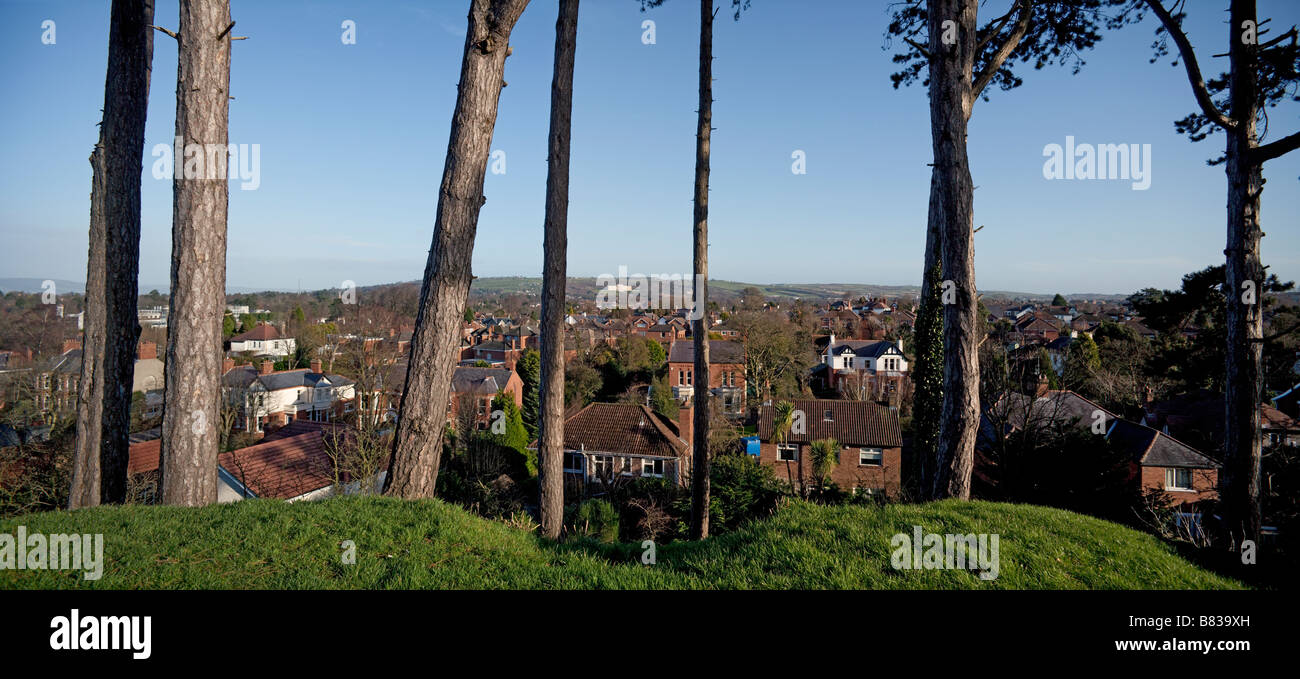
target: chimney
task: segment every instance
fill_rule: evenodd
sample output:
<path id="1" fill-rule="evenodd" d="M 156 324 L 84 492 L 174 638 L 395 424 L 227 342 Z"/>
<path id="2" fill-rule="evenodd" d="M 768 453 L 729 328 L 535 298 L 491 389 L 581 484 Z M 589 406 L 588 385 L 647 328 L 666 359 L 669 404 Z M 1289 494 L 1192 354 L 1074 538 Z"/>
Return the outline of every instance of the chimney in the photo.
<path id="1" fill-rule="evenodd" d="M 264 376 L 273 372 L 274 364 L 271 360 L 264 360 L 261 362 L 259 374 Z"/>
<path id="2" fill-rule="evenodd" d="M 693 449 L 693 405 L 679 405 L 678 421 L 679 437 L 686 442 L 688 452 Z"/>
<path id="3" fill-rule="evenodd" d="M 310 369 L 312 373 L 322 373 L 322 365 L 320 359 L 313 359 L 310 363 Z"/>
<path id="4" fill-rule="evenodd" d="M 66 339 L 63 341 L 61 353 L 66 353 L 70 351 L 82 348 L 82 342 L 78 337 L 73 339 Z"/>
<path id="5" fill-rule="evenodd" d="M 151 341 L 143 341 L 143 340 L 138 343 L 137 354 L 137 360 L 157 359 L 157 344 Z"/>
<path id="6" fill-rule="evenodd" d="M 1036 388 L 1035 395 L 1037 397 L 1042 397 L 1050 391 L 1048 380 L 1046 376 L 1041 376 L 1038 381 Z"/>
<path id="7" fill-rule="evenodd" d="M 225 358 L 223 361 L 223 366 L 222 373 L 223 375 L 228 372 L 232 370 L 235 366 L 235 362 L 233 358 Z"/>

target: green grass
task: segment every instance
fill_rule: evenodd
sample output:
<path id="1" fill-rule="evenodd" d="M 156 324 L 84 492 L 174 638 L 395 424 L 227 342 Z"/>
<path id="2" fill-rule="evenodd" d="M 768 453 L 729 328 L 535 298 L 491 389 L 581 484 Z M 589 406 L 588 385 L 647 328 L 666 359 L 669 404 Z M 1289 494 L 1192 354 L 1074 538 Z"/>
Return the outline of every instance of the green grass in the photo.
<path id="1" fill-rule="evenodd" d="M 133 506 L 42 513 L 0 521 L 0 533 L 14 534 L 20 524 L 30 533 L 103 533 L 104 573 L 99 581 L 85 581 L 79 571 L 0 570 L 0 588 L 423 588 L 814 589 L 837 588 L 1003 589 L 1070 588 L 1234 588 L 1242 585 L 1192 565 L 1154 537 L 1118 525 L 1056 509 L 1022 505 L 948 501 L 928 504 L 875 507 L 824 507 L 794 501 L 767 519 L 702 543 L 676 543 L 658 547 L 656 565 L 642 565 L 640 545 L 599 545 L 588 542 L 554 543 L 441 502 L 352 497 L 291 504 L 263 499 L 197 509 Z M 982 581 L 973 573 L 955 570 L 894 570 L 890 563 L 892 535 L 912 532 L 913 524 L 935 533 L 999 533 L 1000 571 L 997 581 Z M 340 542 L 356 542 L 356 565 L 342 564 Z"/>

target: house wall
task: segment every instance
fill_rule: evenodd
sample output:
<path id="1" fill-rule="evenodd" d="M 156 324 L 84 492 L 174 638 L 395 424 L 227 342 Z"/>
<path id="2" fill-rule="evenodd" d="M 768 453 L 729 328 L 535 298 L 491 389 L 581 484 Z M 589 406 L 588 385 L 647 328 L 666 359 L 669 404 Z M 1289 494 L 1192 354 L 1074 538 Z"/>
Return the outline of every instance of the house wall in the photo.
<path id="1" fill-rule="evenodd" d="M 888 497 L 896 497 L 900 491 L 901 447 L 884 448 L 882 464 L 878 466 L 859 466 L 859 446 L 844 447 L 840 454 L 840 462 L 831 473 L 831 478 L 843 491 L 855 488 L 883 489 Z M 777 456 L 777 446 L 770 442 L 761 442 L 759 459 L 761 464 L 772 467 L 777 478 L 797 484 L 812 483 L 813 477 L 809 443 L 799 444 L 799 462 L 778 461 Z"/>
<path id="2" fill-rule="evenodd" d="M 1212 500 L 1218 498 L 1218 470 L 1212 469 L 1193 469 L 1193 491 L 1174 491 L 1165 489 L 1165 475 L 1166 467 L 1145 466 L 1141 468 L 1140 477 L 1140 490 L 1145 491 L 1151 489 L 1163 491 L 1167 498 L 1177 503 L 1194 503 L 1206 500 Z"/>

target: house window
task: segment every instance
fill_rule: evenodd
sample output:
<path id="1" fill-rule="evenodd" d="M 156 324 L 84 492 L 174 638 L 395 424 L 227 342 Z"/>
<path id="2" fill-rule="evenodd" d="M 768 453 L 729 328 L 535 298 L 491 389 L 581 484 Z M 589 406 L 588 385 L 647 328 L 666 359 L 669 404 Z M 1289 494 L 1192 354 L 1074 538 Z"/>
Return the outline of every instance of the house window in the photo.
<path id="1" fill-rule="evenodd" d="M 1179 468 L 1169 468 L 1165 470 L 1165 490 L 1192 490 L 1192 470 Z"/>
<path id="2" fill-rule="evenodd" d="M 622 462 L 621 473 L 625 475 L 630 475 L 634 473 L 634 470 L 637 463 L 638 459 L 633 457 L 623 457 Z"/>
<path id="3" fill-rule="evenodd" d="M 607 455 L 597 455 L 593 457 L 594 476 L 608 478 L 612 476 L 614 468 L 614 460 L 613 456 Z"/>
<path id="4" fill-rule="evenodd" d="M 859 466 L 879 466 L 883 464 L 883 451 L 879 448 L 861 448 L 859 455 Z"/>
<path id="5" fill-rule="evenodd" d="M 664 474 L 664 459 L 642 459 L 642 476 L 662 477 Z"/>
<path id="6" fill-rule="evenodd" d="M 777 444 L 777 461 L 798 461 L 798 444 Z"/>
<path id="7" fill-rule="evenodd" d="M 576 473 L 581 474 L 584 470 L 584 461 L 582 453 L 572 452 L 566 452 L 564 455 L 564 471 L 568 473 Z"/>
<path id="8" fill-rule="evenodd" d="M 833 421 L 833 411 L 830 409 L 826 409 L 824 412 L 824 421 Z"/>

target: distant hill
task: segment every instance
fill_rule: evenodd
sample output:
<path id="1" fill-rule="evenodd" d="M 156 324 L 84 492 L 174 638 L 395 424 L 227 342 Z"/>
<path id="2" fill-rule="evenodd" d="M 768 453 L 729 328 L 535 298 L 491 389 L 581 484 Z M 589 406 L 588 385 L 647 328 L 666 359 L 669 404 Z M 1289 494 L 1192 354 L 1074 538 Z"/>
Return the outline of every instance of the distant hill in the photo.
<path id="1" fill-rule="evenodd" d="M 916 285 L 887 285 L 856 283 L 818 283 L 762 284 L 714 279 L 709 281 L 710 293 L 722 297 L 738 297 L 746 287 L 757 287 L 767 298 L 823 300 L 844 297 L 896 297 L 917 296 L 921 289 Z M 541 295 L 542 278 L 516 277 L 486 277 L 474 279 L 470 294 L 487 294 L 518 293 L 528 295 Z M 994 290 L 985 290 L 980 293 L 986 298 L 1038 301 L 1050 301 L 1055 294 Z M 569 277 L 567 287 L 570 296 L 593 297 L 598 288 L 595 277 Z M 1127 295 L 1091 293 L 1067 293 L 1066 298 L 1117 301 L 1123 300 Z"/>
<path id="2" fill-rule="evenodd" d="M 919 285 L 896 286 L 860 283 L 817 283 L 761 284 L 714 279 L 709 281 L 710 291 L 715 298 L 736 298 L 748 287 L 757 287 L 767 298 L 792 300 L 799 298 L 811 300 L 837 299 L 843 297 L 916 297 L 919 293 Z M 481 296 L 513 293 L 539 297 L 542 291 L 542 279 L 538 277 L 480 277 L 473 280 L 470 295 Z M 0 278 L 0 292 L 18 291 L 28 293 L 42 293 L 44 278 Z M 567 285 L 569 297 L 593 299 L 599 288 L 596 277 L 569 277 Z M 1050 301 L 1054 294 L 993 290 L 985 290 L 980 293 L 987 299 Z M 1065 293 L 1066 298 L 1114 301 L 1123 300 L 1127 295 L 1091 293 Z M 57 294 L 84 293 L 84 283 L 55 279 Z M 242 286 L 228 286 L 227 292 L 231 294 L 283 293 L 288 291 Z M 397 286 L 420 285 L 418 280 L 359 287 L 360 290 L 373 290 Z M 155 289 L 165 294 L 170 286 L 166 284 L 142 284 L 138 286 L 142 294 Z M 1283 297 L 1292 297 L 1300 293 L 1284 293 Z"/>

